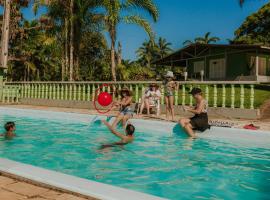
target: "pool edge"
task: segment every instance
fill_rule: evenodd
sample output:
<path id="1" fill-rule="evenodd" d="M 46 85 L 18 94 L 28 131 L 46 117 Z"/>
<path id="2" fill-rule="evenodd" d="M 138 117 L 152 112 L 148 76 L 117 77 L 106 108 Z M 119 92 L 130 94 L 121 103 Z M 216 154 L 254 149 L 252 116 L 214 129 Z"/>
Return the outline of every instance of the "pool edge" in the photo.
<path id="1" fill-rule="evenodd" d="M 81 178 L 42 168 L 22 163 L 8 159 L 0 157 L 0 172 L 4 175 L 11 176 L 16 179 L 17 178 L 22 180 L 33 181 L 33 185 L 41 185 L 39 186 L 63 191 L 81 196 L 90 198 L 94 198 L 108 200 L 126 200 L 128 196 L 128 200 L 142 200 L 140 199 L 149 200 L 166 200 L 163 198 L 148 194 L 126 189 L 119 187 L 93 181 Z"/>

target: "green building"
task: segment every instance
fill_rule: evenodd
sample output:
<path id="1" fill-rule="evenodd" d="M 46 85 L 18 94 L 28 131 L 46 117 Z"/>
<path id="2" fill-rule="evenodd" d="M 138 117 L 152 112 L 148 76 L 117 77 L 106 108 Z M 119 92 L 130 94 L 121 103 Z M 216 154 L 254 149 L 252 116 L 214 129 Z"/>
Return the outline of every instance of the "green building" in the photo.
<path id="1" fill-rule="evenodd" d="M 191 44 L 171 54 L 166 57 L 155 62 L 154 64 L 165 66 L 174 66 L 183 67 L 187 74 L 189 80 L 195 80 L 199 79 L 200 80 L 203 75 L 204 80 L 225 81 L 247 81 L 270 82 L 270 47 L 268 47 L 257 45 L 231 45 L 209 44 Z"/>

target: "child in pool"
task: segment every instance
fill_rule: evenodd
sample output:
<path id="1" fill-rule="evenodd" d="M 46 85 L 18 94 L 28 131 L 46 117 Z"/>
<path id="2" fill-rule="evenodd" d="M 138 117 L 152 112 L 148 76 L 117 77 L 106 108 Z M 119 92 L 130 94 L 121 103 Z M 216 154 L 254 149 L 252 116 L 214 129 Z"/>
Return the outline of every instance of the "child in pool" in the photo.
<path id="1" fill-rule="evenodd" d="M 127 125 L 125 130 L 126 134 L 123 134 L 115 130 L 113 126 L 108 123 L 107 121 L 103 120 L 102 121 L 108 128 L 113 134 L 121 139 L 119 142 L 117 142 L 110 144 L 103 145 L 102 144 L 101 149 L 109 147 L 112 147 L 120 145 L 125 145 L 134 141 L 134 137 L 135 127 L 131 124 L 129 124 Z"/>
<path id="2" fill-rule="evenodd" d="M 3 135 L 2 133 L 1 136 L 3 136 L 8 139 L 11 139 L 15 136 L 17 135 L 13 132 L 17 129 L 16 128 L 15 123 L 13 122 L 7 122 L 4 126 L 4 127 L 6 131 Z"/>

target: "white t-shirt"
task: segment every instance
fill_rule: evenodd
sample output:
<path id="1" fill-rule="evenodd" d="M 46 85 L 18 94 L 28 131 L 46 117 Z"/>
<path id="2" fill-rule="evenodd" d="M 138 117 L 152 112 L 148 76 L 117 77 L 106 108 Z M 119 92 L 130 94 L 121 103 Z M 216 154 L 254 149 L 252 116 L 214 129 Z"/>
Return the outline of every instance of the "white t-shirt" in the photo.
<path id="1" fill-rule="evenodd" d="M 155 98 L 156 97 L 161 97 L 161 93 L 160 90 L 153 91 L 149 90 L 148 90 L 145 96 L 147 97 L 151 97 Z"/>

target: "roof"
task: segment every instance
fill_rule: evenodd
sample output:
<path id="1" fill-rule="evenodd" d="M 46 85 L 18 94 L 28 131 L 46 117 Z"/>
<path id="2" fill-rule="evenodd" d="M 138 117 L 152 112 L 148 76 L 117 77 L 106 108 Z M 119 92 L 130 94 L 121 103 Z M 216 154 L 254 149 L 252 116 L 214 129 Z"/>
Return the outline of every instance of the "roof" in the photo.
<path id="1" fill-rule="evenodd" d="M 199 58 L 204 53 L 211 48 L 215 48 L 216 49 L 220 48 L 220 49 L 241 50 L 259 50 L 264 51 L 270 53 L 270 47 L 263 46 L 259 45 L 237 44 L 200 44 L 196 43 L 198 44 L 193 44 L 186 46 L 167 56 L 161 59 L 154 61 L 153 64 L 161 65 L 182 66 L 186 66 L 186 60 L 194 58 Z"/>

